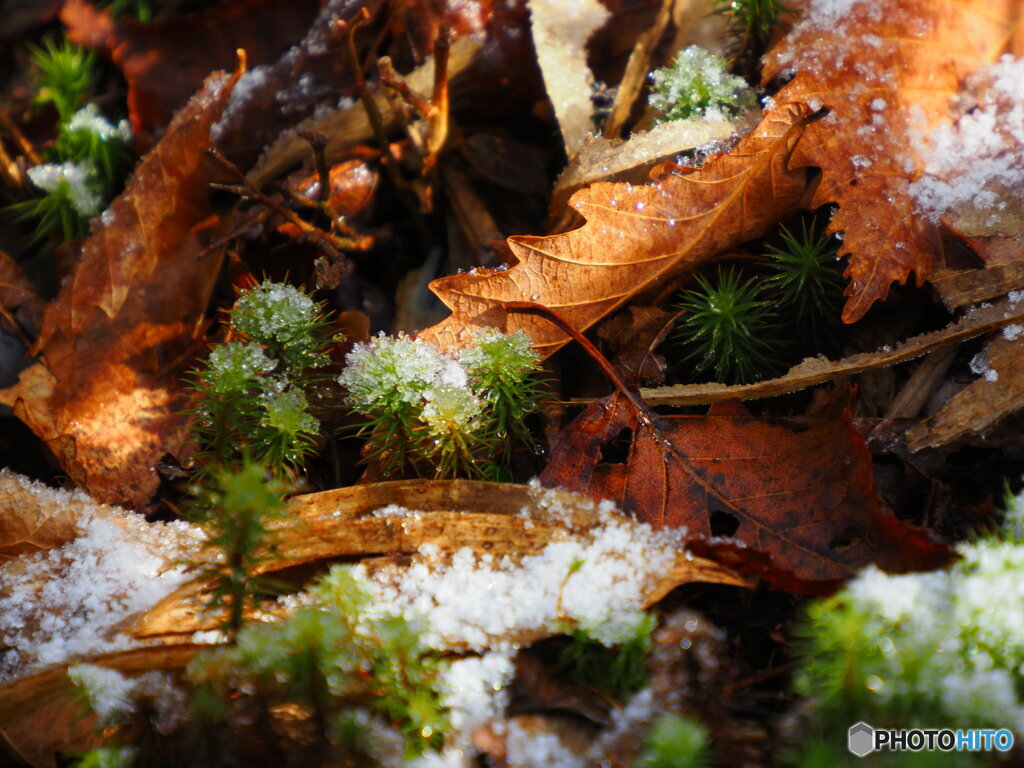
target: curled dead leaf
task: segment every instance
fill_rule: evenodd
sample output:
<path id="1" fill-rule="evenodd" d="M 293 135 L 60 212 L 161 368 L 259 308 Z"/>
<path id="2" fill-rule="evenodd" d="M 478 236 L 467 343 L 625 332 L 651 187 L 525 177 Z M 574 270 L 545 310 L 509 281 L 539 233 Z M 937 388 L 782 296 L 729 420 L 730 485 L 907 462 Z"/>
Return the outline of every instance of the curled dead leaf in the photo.
<path id="1" fill-rule="evenodd" d="M 219 119 L 237 78 L 215 74 L 178 115 L 159 144 L 139 164 L 125 190 L 94 224 L 76 267 L 44 314 L 41 332 L 32 351 L 42 360 L 23 372 L 18 384 L 2 393 L 2 399 L 50 447 L 69 476 L 97 500 L 139 507 L 148 500 L 158 481 L 150 469 L 165 453 L 177 453 L 186 437 L 181 376 L 199 347 L 198 329 L 221 264 L 219 253 L 204 253 L 204 243 L 213 238 L 220 218 L 211 207 L 208 185 L 218 174 L 206 155 L 212 125 Z"/>

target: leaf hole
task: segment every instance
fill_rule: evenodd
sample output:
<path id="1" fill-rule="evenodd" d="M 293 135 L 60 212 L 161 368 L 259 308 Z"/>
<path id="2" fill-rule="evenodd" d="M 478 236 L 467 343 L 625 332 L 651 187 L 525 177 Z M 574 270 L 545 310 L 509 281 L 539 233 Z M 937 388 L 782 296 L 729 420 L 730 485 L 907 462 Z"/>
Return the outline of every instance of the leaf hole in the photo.
<path id="1" fill-rule="evenodd" d="M 856 545 L 859 540 L 857 536 L 849 533 L 841 533 L 831 539 L 828 546 L 834 551 L 839 551 L 848 550 Z"/>
<path id="2" fill-rule="evenodd" d="M 627 427 L 623 427 L 615 437 L 601 446 L 601 462 L 608 464 L 625 464 L 628 460 L 633 440 L 633 432 L 631 428 Z"/>
<path id="3" fill-rule="evenodd" d="M 711 513 L 709 521 L 711 532 L 712 537 L 733 537 L 739 526 L 739 521 L 734 515 L 720 510 L 716 510 Z"/>

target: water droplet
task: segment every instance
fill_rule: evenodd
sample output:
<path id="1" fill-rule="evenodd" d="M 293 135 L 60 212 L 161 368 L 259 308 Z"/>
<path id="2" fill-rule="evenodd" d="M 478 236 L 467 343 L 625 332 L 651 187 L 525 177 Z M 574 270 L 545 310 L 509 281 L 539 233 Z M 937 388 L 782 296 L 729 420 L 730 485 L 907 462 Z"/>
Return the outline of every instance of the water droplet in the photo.
<path id="1" fill-rule="evenodd" d="M 530 296 L 530 300 L 535 302 L 540 301 L 541 297 L 540 293 L 535 293 Z"/>

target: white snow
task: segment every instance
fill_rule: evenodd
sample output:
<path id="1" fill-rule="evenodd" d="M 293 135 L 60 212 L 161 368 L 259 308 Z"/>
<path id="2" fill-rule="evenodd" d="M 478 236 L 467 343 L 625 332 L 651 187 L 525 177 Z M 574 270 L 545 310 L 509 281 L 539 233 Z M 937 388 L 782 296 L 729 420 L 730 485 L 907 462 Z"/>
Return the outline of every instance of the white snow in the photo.
<path id="1" fill-rule="evenodd" d="M 508 727 L 507 739 L 508 761 L 509 768 L 584 768 L 584 760 L 566 746 L 556 734 L 544 731 L 530 732 L 524 729 L 513 720 Z"/>
<path id="2" fill-rule="evenodd" d="M 40 164 L 28 169 L 28 176 L 35 186 L 48 193 L 67 194 L 72 206 L 82 217 L 90 218 L 99 214 L 102 208 L 102 200 L 98 187 L 95 171 L 90 165 L 82 163 L 67 162 L 62 164 L 54 163 Z"/>
<path id="3" fill-rule="evenodd" d="M 184 523 L 148 524 L 141 516 L 121 510 L 97 505 L 82 507 L 75 523 L 79 536 L 61 547 L 26 555 L 0 566 L 0 679 L 9 679 L 44 666 L 66 662 L 79 657 L 122 650 L 139 644 L 116 630 L 118 624 L 133 614 L 146 610 L 187 580 L 182 567 L 168 564 L 184 557 L 196 541 L 194 529 Z M 48 488 L 42 494 L 56 493 Z"/>
<path id="4" fill-rule="evenodd" d="M 520 558 L 479 556 L 466 547 L 447 559 L 434 547 L 426 544 L 412 564 L 400 570 L 379 572 L 372 577 L 379 587 L 373 612 L 419 618 L 426 628 L 423 640 L 437 649 L 471 649 L 479 651 L 511 647 L 519 636 L 531 633 L 557 633 L 573 623 L 586 629 L 595 639 L 612 646 L 631 636 L 643 614 L 643 595 L 673 563 L 680 549 L 680 531 L 654 531 L 651 527 L 611 513 L 613 505 L 607 503 L 597 506 L 602 522 L 582 536 L 567 533 L 553 539 L 541 553 Z M 546 492 L 534 485 L 538 508 L 557 518 L 567 513 L 557 495 Z M 536 511 L 526 511 L 525 516 L 536 516 Z"/>
<path id="5" fill-rule="evenodd" d="M 996 63 L 967 77 L 962 91 L 951 101 L 949 119 L 927 132 L 919 130 L 912 134 L 916 150 L 924 164 L 924 174 L 909 186 L 921 214 L 933 221 L 949 216 L 957 228 L 975 235 L 1017 235 L 1024 212 L 1024 86 L 1024 61 L 1007 55 Z"/>
<path id="6" fill-rule="evenodd" d="M 586 41 L 607 20 L 609 13 L 598 0 L 529 0 L 533 37 L 538 60 L 548 94 L 559 124 L 568 156 L 572 157 L 592 131 L 591 119 L 593 110 L 591 96 L 594 79 L 586 60 Z"/>
<path id="7" fill-rule="evenodd" d="M 116 127 L 104 118 L 95 104 L 90 103 L 75 113 L 68 122 L 66 129 L 70 131 L 88 131 L 95 134 L 103 141 L 117 140 L 128 144 L 132 138 L 132 134 L 129 122 L 121 119 Z"/>

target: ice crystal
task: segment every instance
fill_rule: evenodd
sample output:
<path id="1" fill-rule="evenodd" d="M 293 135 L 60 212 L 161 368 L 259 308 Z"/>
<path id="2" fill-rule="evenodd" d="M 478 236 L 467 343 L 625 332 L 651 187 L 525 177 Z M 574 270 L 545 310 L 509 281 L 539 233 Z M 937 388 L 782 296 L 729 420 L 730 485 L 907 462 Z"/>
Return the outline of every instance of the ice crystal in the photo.
<path id="1" fill-rule="evenodd" d="M 101 114 L 95 104 L 90 103 L 75 113 L 68 122 L 64 130 L 71 132 L 83 131 L 91 133 L 103 141 L 118 141 L 128 144 L 132 139 L 132 134 L 130 126 L 127 120 L 121 120 L 116 127 L 105 119 Z"/>
<path id="2" fill-rule="evenodd" d="M 212 374 L 209 378 L 209 385 L 215 393 L 228 393 L 247 390 L 253 383 L 258 381 L 260 375 L 273 371 L 278 363 L 266 355 L 261 345 L 254 342 L 239 342 L 235 341 L 219 345 L 212 350 L 209 357 L 209 367 Z"/>
<path id="3" fill-rule="evenodd" d="M 425 404 L 422 410 L 420 418 L 427 426 L 431 436 L 440 436 L 451 432 L 470 433 L 476 430 L 480 425 L 480 418 L 484 405 L 482 400 L 466 388 L 444 384 L 428 388 L 424 393 Z"/>
<path id="4" fill-rule="evenodd" d="M 492 329 L 487 329 L 477 335 L 474 345 L 462 351 L 459 358 L 462 365 L 471 376 L 486 376 L 492 373 L 505 380 L 519 380 L 536 368 L 540 356 L 533 350 L 531 338 L 521 329 L 510 336 Z"/>
<path id="5" fill-rule="evenodd" d="M 41 190 L 56 195 L 66 196 L 74 210 L 83 217 L 90 218 L 99 214 L 102 207 L 102 198 L 98 189 L 98 181 L 95 170 L 87 163 L 66 162 L 61 164 L 51 163 L 36 165 L 28 170 L 28 175 L 33 184 Z"/>
<path id="6" fill-rule="evenodd" d="M 417 403 L 422 400 L 425 391 L 433 382 L 442 363 L 438 349 L 432 345 L 401 334 L 391 339 L 382 333 L 365 343 L 357 344 L 346 358 L 346 367 L 338 380 L 348 391 L 347 402 L 354 408 L 369 411 L 390 402 Z"/>
<path id="7" fill-rule="evenodd" d="M 935 713 L 965 725 L 1024 728 L 1024 700 L 1018 692 L 1024 689 L 1024 582 L 1019 578 L 1024 566 L 1021 519 L 1024 501 L 1019 497 L 1011 500 L 1003 527 L 998 533 L 958 546 L 961 559 L 947 570 L 921 574 L 889 575 L 871 565 L 836 596 L 811 607 L 810 654 L 799 676 L 806 693 L 823 697 L 850 696 L 854 701 L 862 688 L 874 693 L 874 707 L 891 707 L 893 712 Z M 844 686 L 838 691 L 826 690 L 833 685 Z M 857 716 L 875 716 L 862 711 Z"/>
<path id="8" fill-rule="evenodd" d="M 316 303 L 299 289 L 289 284 L 264 281 L 261 285 L 248 289 L 241 294 L 231 314 L 232 325 L 241 332 L 255 339 L 272 339 L 283 344 L 306 334 L 318 313 Z"/>
<path id="9" fill-rule="evenodd" d="M 264 414 L 261 421 L 263 425 L 283 434 L 288 435 L 295 435 L 302 432 L 315 433 L 319 430 L 319 421 L 308 412 L 309 404 L 305 395 L 301 390 L 291 389 L 282 393 L 267 394 L 263 396 Z"/>
<path id="10" fill-rule="evenodd" d="M 679 53 L 670 67 L 657 70 L 651 74 L 652 92 L 649 98 L 649 105 L 663 114 L 663 120 L 676 120 L 698 115 L 721 120 L 723 115 L 734 115 L 744 107 L 753 106 L 756 102 L 754 94 L 743 78 L 728 73 L 724 59 L 699 46 L 690 46 Z"/>

